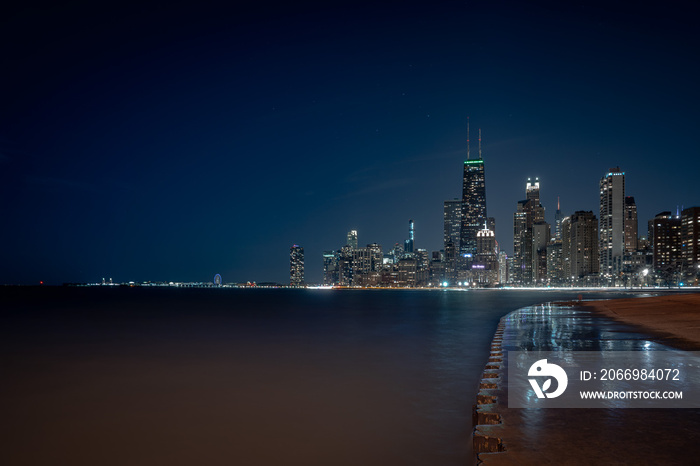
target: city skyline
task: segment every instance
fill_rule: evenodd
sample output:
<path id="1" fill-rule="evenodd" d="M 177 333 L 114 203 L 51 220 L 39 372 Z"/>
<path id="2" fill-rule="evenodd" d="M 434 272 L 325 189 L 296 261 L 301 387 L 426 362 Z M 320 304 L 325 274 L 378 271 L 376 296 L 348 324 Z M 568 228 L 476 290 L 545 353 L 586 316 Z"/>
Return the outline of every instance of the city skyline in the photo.
<path id="1" fill-rule="evenodd" d="M 3 223 L 0 283 L 94 282 L 111 275 L 116 281 L 140 280 L 205 281 L 219 272 L 226 282 L 265 281 L 289 282 L 289 246 L 297 243 L 305 248 L 307 283 L 320 283 L 322 252 L 336 247 L 350 230 L 358 230 L 361 246 L 376 242 L 386 248 L 406 238 L 406 221 L 415 221 L 415 248 L 443 249 L 443 201 L 462 197 L 461 170 L 467 149 L 467 122 L 482 130 L 488 215 L 496 218 L 496 238 L 502 250 L 512 253 L 512 216 L 528 177 L 539 178 L 547 222 L 553 225 L 557 198 L 565 215 L 599 208 L 598 182 L 611 166 L 626 171 L 625 193 L 635 199 L 641 237 L 647 221 L 661 212 L 700 204 L 700 189 L 695 179 L 700 168 L 694 134 L 698 125 L 698 40 L 684 11 L 631 10 L 606 6 L 524 5 L 509 1 L 497 6 L 441 2 L 427 7 L 418 4 L 286 5 L 229 9 L 192 8 L 178 3 L 165 10 L 149 4 L 135 11 L 103 9 L 80 2 L 66 6 L 13 7 L 2 20 L 4 87 L 0 124 L 0 167 Z"/>

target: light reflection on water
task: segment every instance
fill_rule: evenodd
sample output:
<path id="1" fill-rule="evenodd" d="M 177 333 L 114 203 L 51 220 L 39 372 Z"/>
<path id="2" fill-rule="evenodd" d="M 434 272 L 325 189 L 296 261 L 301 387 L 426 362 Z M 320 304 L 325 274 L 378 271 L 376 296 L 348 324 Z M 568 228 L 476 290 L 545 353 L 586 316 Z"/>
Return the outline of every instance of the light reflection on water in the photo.
<path id="1" fill-rule="evenodd" d="M 700 409 L 646 409 L 614 408 L 623 402 L 610 402 L 611 408 L 589 409 L 509 409 L 505 414 L 510 425 L 521 426 L 509 440 L 511 449 L 526 453 L 522 458 L 528 458 L 535 463 L 547 462 L 553 464 L 689 464 L 695 462 L 700 454 Z M 508 351 L 561 351 L 565 356 L 567 351 L 639 351 L 648 367 L 655 367 L 659 355 L 678 354 L 678 367 L 689 366 L 694 371 L 683 371 L 689 378 L 682 383 L 692 385 L 700 384 L 697 361 L 689 358 L 680 351 L 649 339 L 648 335 L 638 333 L 618 323 L 595 315 L 586 310 L 546 305 L 529 307 L 516 311 L 508 316 L 503 338 L 503 350 Z M 508 391 L 508 396 L 521 396 L 524 404 L 534 406 L 542 403 L 531 390 L 518 394 Z M 573 363 L 572 359 L 563 357 L 563 363 Z M 626 390 L 623 382 L 618 389 Z"/>

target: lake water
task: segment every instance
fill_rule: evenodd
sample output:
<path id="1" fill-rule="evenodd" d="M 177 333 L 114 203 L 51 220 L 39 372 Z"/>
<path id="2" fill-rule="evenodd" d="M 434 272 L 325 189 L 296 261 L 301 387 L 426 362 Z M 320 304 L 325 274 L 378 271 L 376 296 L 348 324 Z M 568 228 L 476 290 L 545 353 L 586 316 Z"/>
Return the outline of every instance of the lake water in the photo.
<path id="1" fill-rule="evenodd" d="M 498 319 L 517 308 L 546 301 L 575 299 L 579 292 L 483 290 L 465 292 L 413 291 L 176 289 L 102 287 L 98 288 L 0 288 L 3 325 L 0 332 L 2 382 L 0 386 L 3 448 L 0 452 L 0 464 L 206 465 L 466 465 L 474 462 L 471 446 L 471 411 Z M 584 299 L 623 296 L 619 293 L 584 293 Z"/>

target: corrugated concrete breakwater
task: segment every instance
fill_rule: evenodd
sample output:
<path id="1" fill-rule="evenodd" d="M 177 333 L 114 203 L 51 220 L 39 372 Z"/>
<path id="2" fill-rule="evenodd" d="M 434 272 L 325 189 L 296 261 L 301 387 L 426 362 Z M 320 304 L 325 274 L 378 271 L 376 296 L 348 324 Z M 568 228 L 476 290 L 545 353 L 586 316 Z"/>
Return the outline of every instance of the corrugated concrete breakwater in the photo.
<path id="1" fill-rule="evenodd" d="M 475 453 L 492 452 L 499 452 L 504 450 L 503 442 L 489 426 L 502 424 L 501 415 L 497 410 L 498 406 L 496 402 L 499 395 L 499 388 L 505 377 L 504 370 L 504 355 L 502 347 L 505 318 L 502 318 L 497 327 L 491 346 L 490 355 L 483 374 L 473 411 L 473 423 L 475 427 L 473 437 L 473 449 Z"/>

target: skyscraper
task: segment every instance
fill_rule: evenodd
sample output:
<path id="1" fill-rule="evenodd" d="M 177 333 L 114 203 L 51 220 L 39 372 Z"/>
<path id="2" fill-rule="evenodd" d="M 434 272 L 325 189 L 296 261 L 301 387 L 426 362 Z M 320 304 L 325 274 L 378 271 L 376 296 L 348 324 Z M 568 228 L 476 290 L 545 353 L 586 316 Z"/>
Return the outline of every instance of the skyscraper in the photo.
<path id="1" fill-rule="evenodd" d="M 394 264 L 398 264 L 399 260 L 403 257 L 405 252 L 404 247 L 400 243 L 396 243 L 392 251 L 393 255 L 393 262 Z"/>
<path id="2" fill-rule="evenodd" d="M 446 250 L 448 243 L 452 243 L 458 250 L 459 247 L 462 211 L 462 201 L 458 199 L 444 201 L 444 223 L 443 246 Z"/>
<path id="3" fill-rule="evenodd" d="M 290 249 L 290 284 L 293 286 L 304 286 L 304 248 L 298 245 L 293 245 Z"/>
<path id="4" fill-rule="evenodd" d="M 557 199 L 557 209 L 555 213 L 555 221 L 554 226 L 555 232 L 554 239 L 557 241 L 561 241 L 562 238 L 561 233 L 561 224 L 563 217 L 560 208 L 559 196 Z"/>
<path id="5" fill-rule="evenodd" d="M 347 240 L 346 245 L 350 246 L 353 250 L 358 248 L 358 233 L 356 230 L 352 230 L 347 233 Z"/>
<path id="6" fill-rule="evenodd" d="M 562 247 L 562 241 L 554 239 L 547 246 L 547 261 L 546 265 L 547 269 L 547 281 L 550 286 L 553 285 L 557 286 L 563 284 L 564 274 L 563 276 Z"/>
<path id="7" fill-rule="evenodd" d="M 409 237 L 406 241 L 405 239 L 405 244 L 404 249 L 406 254 L 412 254 L 414 251 L 414 223 L 412 219 L 410 219 L 409 222 Z"/>
<path id="8" fill-rule="evenodd" d="M 479 159 L 470 159 L 469 148 L 469 135 L 467 141 L 467 159 L 464 163 L 463 178 L 462 209 L 462 220 L 460 238 L 460 253 L 463 254 L 475 255 L 477 247 L 477 233 L 482 229 L 487 217 L 485 189 L 485 177 L 484 162 L 481 152 L 481 132 L 479 129 Z"/>
<path id="9" fill-rule="evenodd" d="M 351 286 L 353 283 L 353 253 L 354 249 L 349 245 L 344 245 L 338 253 L 338 284 L 342 286 Z"/>
<path id="10" fill-rule="evenodd" d="M 518 202 L 516 211 L 514 215 L 514 245 L 513 268 L 513 274 L 512 281 L 517 284 L 529 284 L 532 280 L 532 249 L 529 247 L 532 242 L 532 200 L 526 199 Z"/>
<path id="11" fill-rule="evenodd" d="M 638 247 L 638 225 L 637 208 L 634 197 L 628 195 L 625 199 L 624 226 L 625 234 L 625 253 L 631 253 L 637 251 Z"/>
<path id="12" fill-rule="evenodd" d="M 540 201 L 540 185 L 538 177 L 534 182 L 529 177 L 526 186 L 526 199 L 518 202 L 517 209 L 514 215 L 514 282 L 522 285 L 541 284 L 546 280 L 547 272 L 547 257 L 546 250 L 550 234 L 550 226 L 545 221 L 545 210 Z"/>
<path id="13" fill-rule="evenodd" d="M 545 284 L 547 277 L 547 246 L 550 240 L 550 225 L 542 220 L 533 224 L 532 229 L 532 284 L 539 285 Z"/>
<path id="14" fill-rule="evenodd" d="M 482 286 L 491 286 L 497 283 L 498 279 L 498 254 L 496 245 L 495 236 L 493 231 L 484 226 L 477 234 L 477 252 L 474 263 L 472 265 L 472 280 Z"/>
<path id="15" fill-rule="evenodd" d="M 500 251 L 498 255 L 499 270 L 498 277 L 498 283 L 502 285 L 509 283 L 509 272 L 508 268 L 509 258 L 504 251 Z"/>
<path id="16" fill-rule="evenodd" d="M 598 234 L 598 222 L 592 211 L 578 211 L 562 220 L 562 258 L 564 278 L 572 284 L 585 285 L 595 285 L 595 277 L 599 270 Z"/>
<path id="17" fill-rule="evenodd" d="M 622 265 L 625 246 L 625 228 L 624 224 L 625 198 L 625 175 L 619 167 L 611 168 L 607 175 L 600 180 L 600 208 L 599 231 L 600 274 L 602 283 L 611 283 L 622 271 Z"/>
<path id="18" fill-rule="evenodd" d="M 339 258 L 339 254 L 335 251 L 323 251 L 323 284 L 329 286 L 336 285 L 339 281 L 339 272 L 338 268 Z"/>
<path id="19" fill-rule="evenodd" d="M 691 275 L 700 273 L 700 238 L 700 207 L 691 207 L 683 210 L 681 214 L 681 252 L 684 265 L 688 271 L 692 271 Z"/>
<path id="20" fill-rule="evenodd" d="M 656 215 L 653 221 L 653 266 L 656 271 L 661 274 L 671 274 L 680 271 L 682 262 L 681 234 L 682 230 L 682 222 L 681 217 L 672 215 L 670 211 L 666 211 Z"/>
<path id="21" fill-rule="evenodd" d="M 526 186 L 526 193 L 527 199 L 531 201 L 533 220 L 532 218 L 533 223 L 541 222 L 545 222 L 545 208 L 541 205 L 540 196 L 540 184 L 539 179 L 540 178 L 536 177 L 534 183 L 529 177 Z"/>
<path id="22" fill-rule="evenodd" d="M 562 224 L 563 216 L 560 207 L 560 201 L 558 196 L 557 201 L 557 208 L 555 212 L 554 232 L 554 236 L 550 241 L 546 248 L 547 260 L 546 258 L 547 268 L 547 281 L 549 285 L 560 285 L 564 283 L 562 255 Z"/>

